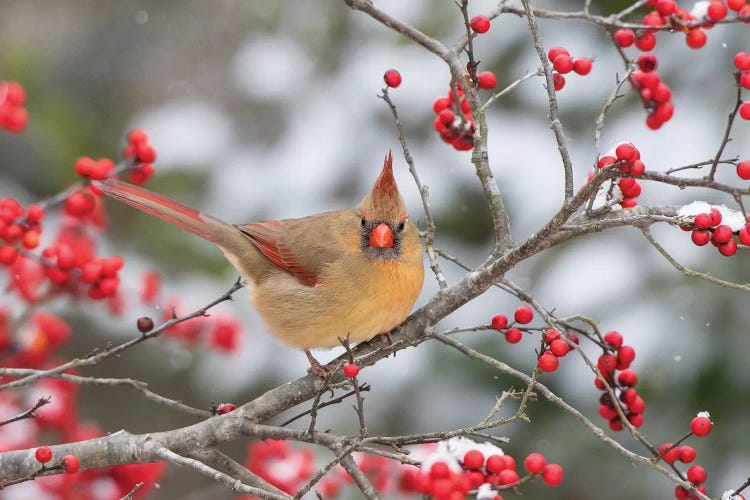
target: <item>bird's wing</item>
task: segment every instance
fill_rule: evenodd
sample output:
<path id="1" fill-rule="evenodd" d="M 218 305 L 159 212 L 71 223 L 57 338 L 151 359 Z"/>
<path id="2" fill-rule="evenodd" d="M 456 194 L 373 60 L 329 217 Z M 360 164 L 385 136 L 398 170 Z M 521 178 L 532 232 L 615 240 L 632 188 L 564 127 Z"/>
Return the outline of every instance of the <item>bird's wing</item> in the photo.
<path id="1" fill-rule="evenodd" d="M 304 267 L 297 257 L 285 243 L 285 221 L 271 220 L 239 226 L 241 230 L 258 249 L 264 255 L 278 267 L 292 275 L 302 284 L 308 286 L 315 286 L 317 282 L 317 276 L 315 272 Z"/>

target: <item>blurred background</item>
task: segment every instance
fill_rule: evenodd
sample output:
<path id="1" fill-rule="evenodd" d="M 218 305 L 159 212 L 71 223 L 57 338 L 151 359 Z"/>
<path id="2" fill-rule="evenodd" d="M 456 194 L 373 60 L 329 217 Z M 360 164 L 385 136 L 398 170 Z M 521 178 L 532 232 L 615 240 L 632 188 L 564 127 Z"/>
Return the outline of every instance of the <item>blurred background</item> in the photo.
<path id="1" fill-rule="evenodd" d="M 493 245 L 486 205 L 467 152 L 454 152 L 433 130 L 432 102 L 448 90 L 449 71 L 436 57 L 339 1 L 218 1 L 6 0 L 0 4 L 0 80 L 17 80 L 27 89 L 30 123 L 21 136 L 0 135 L 0 196 L 15 196 L 23 205 L 56 193 L 76 180 L 72 162 L 79 156 L 119 158 L 127 129 L 141 127 L 148 131 L 159 155 L 148 187 L 235 223 L 291 217 L 355 205 L 370 187 L 389 148 L 394 151 L 397 180 L 414 220 L 423 221 L 418 191 L 406 169 L 389 109 L 378 97 L 385 69 L 398 68 L 404 83 L 390 93 L 399 110 L 421 180 L 430 187 L 437 226 L 436 245 L 473 266 L 481 262 Z M 634 366 L 647 407 L 642 432 L 657 445 L 683 435 L 696 411 L 709 410 L 717 426 L 711 436 L 693 444 L 709 474 L 708 489 L 714 495 L 743 483 L 750 465 L 745 429 L 750 408 L 747 299 L 742 293 L 681 276 L 646 242 L 638 230 L 625 228 L 575 240 L 522 263 L 508 276 L 561 315 L 584 314 L 598 320 L 603 331 L 617 329 L 638 352 Z M 747 25 L 714 27 L 703 50 L 688 49 L 681 34 L 658 36 L 659 72 L 672 89 L 676 117 L 657 132 L 645 128 L 646 114 L 632 94 L 618 102 L 609 115 L 602 139 L 603 150 L 624 139 L 637 145 L 648 170 L 661 170 L 713 158 L 735 98 L 732 55 L 748 48 Z M 163 275 L 164 297 L 177 297 L 187 310 L 205 304 L 230 287 L 237 275 L 213 245 L 124 206 L 109 202 L 111 221 L 102 255 L 122 254 L 127 264 L 121 274 L 128 308 L 116 319 L 98 304 L 61 301 L 49 307 L 74 324 L 74 338 L 62 353 L 70 357 L 133 336 L 135 318 L 156 313 L 137 301 L 142 274 L 155 269 Z M 86 371 L 86 375 L 136 378 L 148 382 L 152 390 L 207 410 L 212 401 L 241 404 L 306 372 L 305 356 L 270 337 L 242 291 L 235 302 L 216 309 L 241 319 L 244 331 L 239 350 L 226 354 L 165 339 L 153 340 Z M 361 379 L 374 387 L 365 397 L 370 432 L 374 434 L 418 433 L 472 425 L 483 419 L 502 390 L 519 385 L 436 343 L 408 350 L 364 370 Z M 563 199 L 562 166 L 546 119 L 547 101 L 541 79 L 532 79 L 495 103 L 489 114 L 490 160 L 510 214 L 514 239 L 527 237 L 553 215 Z M 505 450 L 520 459 L 534 450 L 565 467 L 565 483 L 555 490 L 535 483 L 523 487 L 524 498 L 569 499 L 617 498 L 671 498 L 674 485 L 646 467 L 634 466 L 552 405 L 539 401 L 528 410 L 533 423 L 508 425 L 495 432 L 511 439 Z M 604 32 L 587 23 L 539 21 L 545 46 L 564 45 L 572 55 L 594 57 L 593 71 L 586 78 L 572 75 L 559 95 L 561 114 L 575 166 L 575 186 L 582 186 L 594 161 L 594 121 L 624 67 Z M 135 433 L 171 429 L 194 420 L 156 405 L 125 388 L 82 387 L 79 399 L 80 416 L 110 433 L 123 428 Z M 474 44 L 481 67 L 496 72 L 499 89 L 539 66 L 524 19 L 504 14 Z M 684 264 L 744 284 L 750 277 L 746 251 L 727 260 L 712 248 L 695 248 L 687 234 L 669 227 L 654 227 L 655 237 Z M 452 46 L 462 32 L 462 20 L 453 2 L 382 0 L 377 6 Z M 602 427 L 593 377 L 580 360 L 570 356 L 541 380 Z M 170 466 L 150 498 L 231 498 L 223 488 L 191 472 Z M 461 340 L 526 372 L 534 366 L 537 337 L 510 346 L 495 332 L 464 334 Z M 485 324 L 496 313 L 511 314 L 519 302 L 493 289 L 443 321 L 441 328 Z M 644 184 L 640 204 L 679 204 L 697 200 L 732 204 L 714 193 Z M 323 411 L 318 427 L 356 433 L 358 419 L 348 403 Z M 725 156 L 750 155 L 749 124 L 740 120 Z M 606 15 L 629 5 L 620 1 L 601 1 L 594 11 Z M 560 10 L 579 9 L 583 3 L 558 0 L 537 4 Z M 488 13 L 496 2 L 471 0 L 470 14 Z M 248 443 L 233 443 L 225 451 L 244 462 Z M 440 263 L 451 284 L 463 274 L 452 263 Z M 738 184 L 733 167 L 721 166 L 718 180 Z M 419 306 L 438 289 L 429 272 Z M 626 435 L 618 435 L 625 445 L 642 454 L 646 452 Z M 20 310 L 8 293 L 0 302 Z M 339 352 L 316 352 L 325 362 Z M 321 466 L 329 455 L 318 450 Z"/>

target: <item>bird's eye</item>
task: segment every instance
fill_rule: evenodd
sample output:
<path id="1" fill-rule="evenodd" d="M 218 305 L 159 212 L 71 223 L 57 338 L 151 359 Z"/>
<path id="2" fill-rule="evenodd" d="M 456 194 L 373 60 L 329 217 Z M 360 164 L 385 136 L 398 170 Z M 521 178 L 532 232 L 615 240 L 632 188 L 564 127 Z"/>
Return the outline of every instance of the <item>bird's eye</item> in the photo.
<path id="1" fill-rule="evenodd" d="M 361 227 L 365 228 L 364 227 L 366 226 L 366 222 L 364 218 L 361 218 Z"/>
<path id="2" fill-rule="evenodd" d="M 405 227 L 405 223 L 403 220 L 398 226 L 398 231 L 403 231 Z"/>

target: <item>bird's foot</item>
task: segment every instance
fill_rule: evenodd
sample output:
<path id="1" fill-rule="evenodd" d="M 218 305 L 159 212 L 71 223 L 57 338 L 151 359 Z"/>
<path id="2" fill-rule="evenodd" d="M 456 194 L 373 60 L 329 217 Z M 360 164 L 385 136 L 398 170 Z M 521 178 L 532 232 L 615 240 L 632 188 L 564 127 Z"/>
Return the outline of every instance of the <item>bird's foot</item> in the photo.
<path id="1" fill-rule="evenodd" d="M 307 372 L 313 374 L 317 375 L 320 379 L 326 379 L 330 373 L 336 368 L 328 365 L 323 365 L 316 359 L 312 355 L 309 350 L 305 350 L 305 355 L 306 355 L 311 366 L 307 370 Z"/>

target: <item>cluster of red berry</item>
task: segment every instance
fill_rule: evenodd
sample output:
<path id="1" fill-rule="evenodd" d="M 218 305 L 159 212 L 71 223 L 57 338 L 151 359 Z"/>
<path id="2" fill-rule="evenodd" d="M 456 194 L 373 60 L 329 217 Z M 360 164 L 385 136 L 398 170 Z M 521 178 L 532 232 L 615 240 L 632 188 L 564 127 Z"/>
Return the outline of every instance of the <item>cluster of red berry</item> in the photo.
<path id="1" fill-rule="evenodd" d="M 663 443 L 659 449 L 659 458 L 667 463 L 672 464 L 678 461 L 687 464 L 694 461 L 696 457 L 696 451 L 692 446 L 669 443 Z M 701 412 L 691 420 L 690 427 L 691 436 L 702 437 L 708 435 L 711 431 L 713 425 L 707 412 Z M 687 471 L 685 475 L 688 481 L 694 485 L 701 493 L 706 494 L 707 489 L 703 483 L 707 478 L 707 473 L 703 466 L 697 465 L 692 465 Z M 698 497 L 681 486 L 675 486 L 674 495 L 679 500 L 696 500 Z M 745 500 L 742 495 L 732 497 L 732 500 Z"/>
<path id="2" fill-rule="evenodd" d="M 202 343 L 218 351 L 226 353 L 235 352 L 239 347 L 242 334 L 242 328 L 238 320 L 234 317 L 221 314 L 206 316 L 198 316 L 171 326 L 164 332 L 166 337 L 177 340 L 189 347 Z M 184 308 L 175 297 L 164 301 L 160 308 L 163 312 L 161 320 L 165 322 L 173 318 L 175 313 L 179 316 Z M 152 326 L 147 331 L 154 327 Z"/>
<path id="3" fill-rule="evenodd" d="M 642 425 L 645 408 L 645 402 L 634 387 L 638 380 L 637 374 L 629 367 L 635 358 L 635 350 L 632 346 L 624 345 L 622 335 L 616 331 L 609 331 L 604 336 L 603 354 L 597 360 L 597 368 L 601 377 L 597 376 L 594 381 L 596 388 L 606 392 L 606 387 L 601 378 L 605 380 L 614 391 L 620 402 L 612 398 L 608 392 L 601 393 L 599 412 L 600 416 L 608 421 L 610 429 L 614 431 L 622 431 L 623 423 L 616 408 L 617 404 L 632 426 L 637 428 Z"/>
<path id="4" fill-rule="evenodd" d="M 267 439 L 250 444 L 247 451 L 247 457 L 245 465 L 249 470 L 270 483 L 289 494 L 294 495 L 313 474 L 315 465 L 315 455 L 310 449 L 293 447 L 289 441 L 281 440 Z M 249 500 L 256 497 L 239 497 L 239 500 Z"/>
<path id="5" fill-rule="evenodd" d="M 156 159 L 156 150 L 151 144 L 148 134 L 143 129 L 133 129 L 127 135 L 127 144 L 123 152 L 123 158 L 133 161 L 133 165 L 128 169 L 128 174 L 131 181 L 135 184 L 142 184 L 148 181 L 154 173 L 153 163 Z"/>
<path id="6" fill-rule="evenodd" d="M 686 43 L 690 48 L 698 49 L 704 46 L 707 40 L 707 36 L 705 30 L 713 27 L 715 23 L 726 18 L 730 9 L 737 12 L 737 18 L 743 18 L 750 15 L 750 5 L 746 5 L 746 0 L 727 0 L 726 3 L 720 0 L 713 0 L 709 2 L 697 2 L 696 6 L 692 12 L 679 8 L 675 0 L 650 0 L 645 4 L 653 9 L 644 15 L 642 23 L 647 26 L 658 27 L 670 26 L 674 31 L 686 33 Z M 629 29 L 620 29 L 615 34 L 615 38 L 621 47 L 628 47 L 634 44 L 641 50 L 646 51 L 652 50 L 656 44 L 655 34 L 660 30 L 649 29 L 636 33 Z"/>
<path id="7" fill-rule="evenodd" d="M 698 2 L 692 12 L 679 8 L 675 0 L 650 0 L 645 4 L 653 9 L 643 16 L 643 24 L 654 28 L 670 26 L 673 31 L 686 33 L 686 44 L 695 50 L 704 46 L 707 40 L 706 29 L 712 28 L 716 22 L 725 19 L 730 9 L 737 12 L 738 19 L 750 15 L 750 7 L 745 0 Z M 649 128 L 656 130 L 673 117 L 674 107 L 671 101 L 671 89 L 659 77 L 655 71 L 657 64 L 656 57 L 651 53 L 641 55 L 638 60 L 639 71 L 634 72 L 630 78 L 631 84 L 639 93 L 643 104 L 648 113 L 646 123 Z M 653 50 L 656 45 L 656 34 L 661 30 L 649 29 L 636 32 L 630 29 L 619 29 L 612 35 L 620 48 L 627 48 L 634 45 L 640 50 L 646 52 Z M 735 59 L 735 63 L 740 71 L 744 71 L 741 66 L 746 66 L 745 70 L 750 68 L 750 55 L 739 53 Z M 750 102 L 742 105 L 740 113 L 743 118 L 750 119 Z M 750 89 L 750 76 L 746 76 L 744 84 L 741 77 L 740 84 Z M 746 60 L 741 54 L 748 55 Z"/>
<path id="8" fill-rule="evenodd" d="M 424 460 L 422 468 L 410 476 L 407 491 L 424 494 L 435 500 L 463 500 L 470 491 L 476 491 L 476 497 L 494 500 L 503 500 L 496 488 L 506 489 L 521 482 L 525 482 L 533 478 L 539 478 L 549 486 L 559 486 L 563 479 L 563 469 L 559 464 L 547 463 L 542 453 L 531 453 L 524 459 L 524 467 L 528 476 L 521 478 L 516 468 L 516 461 L 513 457 L 490 445 L 477 446 L 461 452 L 461 448 L 446 452 L 446 448 L 440 443 L 434 455 Z"/>
<path id="9" fill-rule="evenodd" d="M 646 124 L 651 130 L 657 130 L 674 116 L 674 107 L 671 101 L 672 92 L 669 86 L 661 80 L 657 70 L 658 60 L 651 52 L 640 55 L 637 61 L 639 69 L 632 74 L 630 79 L 633 86 L 639 93 L 644 107 L 648 112 Z"/>
<path id="10" fill-rule="evenodd" d="M 473 147 L 474 125 L 469 103 L 465 96 L 460 84 L 456 84 L 455 93 L 449 90 L 446 96 L 438 97 L 433 104 L 433 110 L 437 115 L 434 124 L 434 128 L 438 133 L 443 141 L 449 144 L 458 151 L 470 151 Z"/>
<path id="11" fill-rule="evenodd" d="M 447 94 L 436 99 L 433 104 L 433 110 L 437 116 L 434 122 L 434 128 L 444 142 L 449 144 L 458 151 L 468 151 L 473 149 L 474 125 L 469 102 L 467 101 L 461 83 L 457 82 L 454 88 L 448 90 Z M 479 89 L 488 90 L 494 89 L 497 84 L 496 75 L 491 71 L 476 72 L 476 84 Z M 487 33 L 492 25 L 488 17 L 478 14 L 471 19 L 469 25 L 474 35 Z M 467 85 L 474 85 L 471 81 Z"/>
<path id="12" fill-rule="evenodd" d="M 552 75 L 555 90 L 560 91 L 564 86 L 566 82 L 564 75 L 574 72 L 582 76 L 589 74 L 592 68 L 593 62 L 591 58 L 585 57 L 573 59 L 568 50 L 562 47 L 557 46 L 551 48 L 548 52 L 548 58 L 552 65 L 555 71 Z"/>
<path id="13" fill-rule="evenodd" d="M 22 132 L 25 128 L 28 122 L 28 113 L 24 106 L 26 95 L 22 86 L 16 82 L 0 82 L 0 129 L 4 129 L 11 133 L 16 134 Z"/>
<path id="14" fill-rule="evenodd" d="M 746 52 L 738 52 L 734 58 L 734 63 L 736 68 L 740 72 L 738 82 L 741 87 L 747 90 L 750 90 L 750 53 Z M 740 105 L 739 112 L 740 116 L 746 120 L 750 120 L 750 101 L 745 101 Z M 740 173 L 739 166 L 738 169 L 738 175 L 745 180 L 750 179 L 750 161 L 742 163 L 746 163 L 744 170 L 744 175 Z"/>
<path id="15" fill-rule="evenodd" d="M 509 325 L 508 317 L 503 314 L 499 314 L 492 317 L 491 322 L 492 328 L 500 331 L 504 331 L 506 341 L 512 344 L 518 343 L 522 338 L 522 331 L 519 327 L 512 326 L 516 324 L 523 325 L 530 323 L 533 319 L 534 314 L 532 309 L 527 306 L 519 306 L 514 313 L 514 322 Z"/>
<path id="16" fill-rule="evenodd" d="M 2 198 L 0 202 L 0 264 L 10 266 L 15 262 L 20 250 L 31 250 L 39 246 L 42 229 L 41 223 L 45 216 L 45 210 L 41 205 L 35 204 L 29 205 L 26 209 L 16 200 L 12 198 Z"/>
<path id="17" fill-rule="evenodd" d="M 723 256 L 731 256 L 735 254 L 738 248 L 737 243 L 734 239 L 734 230 L 729 224 L 722 224 L 722 214 L 720 210 L 712 207 L 708 213 L 698 213 L 693 220 L 691 235 L 691 239 L 694 244 L 698 246 L 703 246 L 711 242 Z M 748 246 L 750 243 L 750 220 L 745 226 L 738 231 L 738 238 L 741 244 Z M 683 226 L 683 229 L 690 230 L 691 226 Z"/>
<path id="18" fill-rule="evenodd" d="M 639 176 L 645 172 L 645 166 L 640 157 L 640 152 L 632 143 L 626 142 L 622 142 L 617 145 L 612 152 L 609 152 L 601 156 L 598 161 L 598 168 L 603 168 L 612 166 L 616 166 L 620 172 L 626 173 L 632 176 Z M 633 177 L 623 178 L 618 180 L 618 186 L 622 194 L 622 199 L 620 202 L 621 208 L 631 208 L 637 206 L 637 202 L 636 198 L 641 195 L 641 185 Z M 590 173 L 589 180 L 593 177 L 593 173 Z"/>

